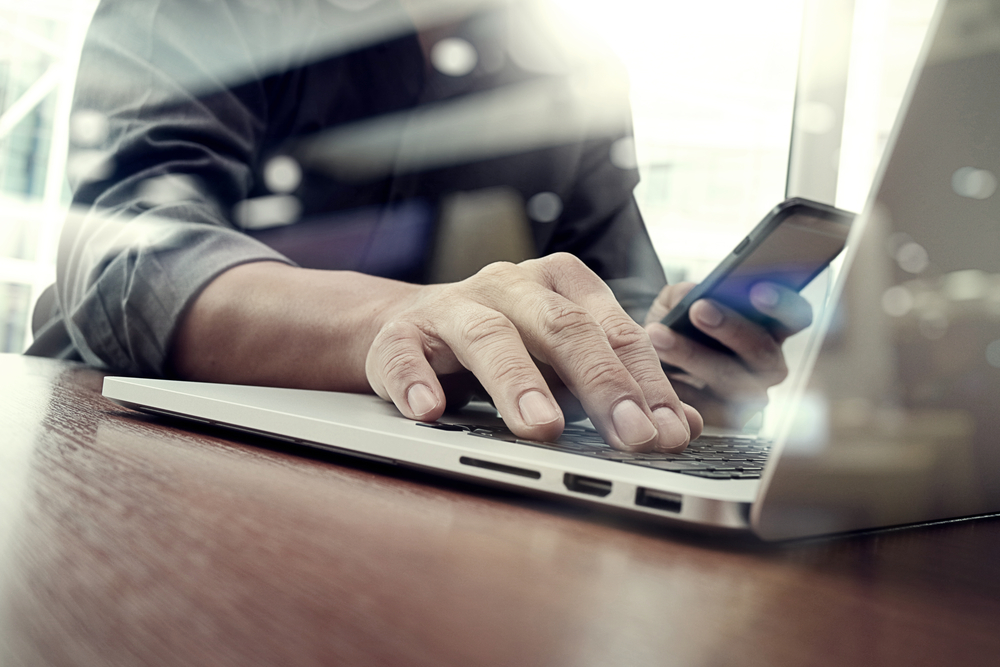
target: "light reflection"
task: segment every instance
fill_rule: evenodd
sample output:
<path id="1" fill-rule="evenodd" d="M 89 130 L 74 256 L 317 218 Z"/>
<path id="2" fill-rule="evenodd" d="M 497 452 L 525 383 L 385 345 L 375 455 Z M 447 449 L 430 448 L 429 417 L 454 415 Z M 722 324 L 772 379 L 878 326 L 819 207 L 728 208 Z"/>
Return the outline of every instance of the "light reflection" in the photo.
<path id="1" fill-rule="evenodd" d="M 623 119 L 628 117 L 627 88 L 616 72 L 594 67 L 575 73 L 560 85 L 543 79 L 467 95 L 436 108 L 393 113 L 332 128 L 316 135 L 295 154 L 304 166 L 321 170 L 338 179 L 355 182 L 498 157 L 578 141 L 580 137 L 605 135 L 622 129 Z"/>
<path id="2" fill-rule="evenodd" d="M 301 214 L 301 204 L 297 197 L 289 195 L 272 195 L 245 200 L 239 203 L 234 207 L 233 216 L 236 222 L 245 229 L 255 230 L 286 225 L 296 222 Z"/>
<path id="3" fill-rule="evenodd" d="M 148 179 L 141 184 L 138 189 L 138 194 L 143 203 L 152 207 L 169 205 L 184 201 L 200 199 L 200 189 L 197 182 L 193 177 L 181 174 L 169 174 Z"/>
<path id="4" fill-rule="evenodd" d="M 901 247 L 913 242 L 913 238 L 908 233 L 902 232 L 895 232 L 888 236 L 885 242 L 886 251 L 889 257 L 895 258 Z M 884 220 L 888 223 L 890 219 L 888 213 L 884 208 L 880 208 L 878 212 L 878 218 Z"/>
<path id="5" fill-rule="evenodd" d="M 263 173 L 265 184 L 270 191 L 281 194 L 287 194 L 297 189 L 302 180 L 302 172 L 297 160 L 288 156 L 279 156 L 271 159 L 266 163 Z"/>
<path id="6" fill-rule="evenodd" d="M 1000 340 L 995 340 L 987 345 L 985 353 L 986 355 L 986 359 L 990 366 L 996 368 L 1000 368 Z"/>
<path id="7" fill-rule="evenodd" d="M 379 2 L 381 0 L 327 0 L 333 5 L 339 8 L 354 12 L 365 10 Z"/>
<path id="8" fill-rule="evenodd" d="M 983 299 L 986 295 L 988 283 L 987 275 L 982 270 L 970 269 L 948 273 L 944 278 L 943 284 L 945 292 L 951 301 L 966 301 Z"/>
<path id="9" fill-rule="evenodd" d="M 963 197 L 981 200 L 987 199 L 993 195 L 997 188 L 998 183 L 995 175 L 988 170 L 971 167 L 964 167 L 955 171 L 952 177 L 952 187 L 955 193 Z"/>
<path id="10" fill-rule="evenodd" d="M 624 137 L 614 142 L 610 149 L 610 157 L 612 164 L 621 169 L 633 169 L 637 168 L 637 162 L 635 140 L 631 137 Z"/>
<path id="11" fill-rule="evenodd" d="M 533 220 L 544 223 L 552 222 L 556 220 L 562 212 L 563 206 L 561 198 L 556 194 L 552 192 L 540 192 L 529 199 L 526 205 L 526 211 L 529 217 Z"/>
<path id="12" fill-rule="evenodd" d="M 76 150 L 71 153 L 67 159 L 66 169 L 67 177 L 72 187 L 77 187 L 83 183 L 103 180 L 113 173 L 115 166 L 113 158 L 106 152 L 99 150 Z"/>
<path id="13" fill-rule="evenodd" d="M 882 303 L 883 310 L 889 315 L 895 317 L 900 317 L 904 316 L 910 312 L 914 305 L 914 300 L 913 296 L 905 286 L 894 286 L 883 292 Z"/>
<path id="14" fill-rule="evenodd" d="M 916 242 L 909 242 L 902 246 L 896 253 L 895 258 L 900 268 L 909 273 L 918 274 L 924 271 L 929 264 L 929 257 L 925 248 Z"/>
<path id="15" fill-rule="evenodd" d="M 884 312 L 896 318 L 902 318 L 910 315 L 927 320 L 946 318 L 978 318 L 995 319 L 1000 316 L 1000 274 L 989 274 L 979 269 L 967 269 L 947 273 L 933 280 L 923 279 L 909 280 L 889 288 L 883 293 L 881 301 Z"/>
<path id="16" fill-rule="evenodd" d="M 108 119 L 104 114 L 95 110 L 81 109 L 73 113 L 70 119 L 70 139 L 77 146 L 87 148 L 99 146 L 108 138 Z"/>
<path id="17" fill-rule="evenodd" d="M 478 62 L 478 55 L 474 46 L 466 40 L 456 37 L 451 37 L 438 41 L 432 48 L 430 54 L 431 63 L 440 72 L 448 76 L 459 77 L 469 74 L 476 66 Z"/>

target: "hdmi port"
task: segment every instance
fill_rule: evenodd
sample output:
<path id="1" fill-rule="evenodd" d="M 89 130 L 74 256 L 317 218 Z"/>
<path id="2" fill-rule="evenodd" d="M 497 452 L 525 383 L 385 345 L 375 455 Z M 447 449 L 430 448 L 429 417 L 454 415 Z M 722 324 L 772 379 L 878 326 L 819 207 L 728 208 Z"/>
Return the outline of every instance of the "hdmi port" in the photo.
<path id="1" fill-rule="evenodd" d="M 567 489 L 571 491 L 602 497 L 609 495 L 613 485 L 610 481 L 566 473 L 564 475 L 564 484 Z"/>
<path id="2" fill-rule="evenodd" d="M 682 506 L 682 497 L 680 494 L 657 490 L 638 487 L 635 501 L 637 505 L 648 507 L 659 510 L 675 513 L 680 513 Z"/>

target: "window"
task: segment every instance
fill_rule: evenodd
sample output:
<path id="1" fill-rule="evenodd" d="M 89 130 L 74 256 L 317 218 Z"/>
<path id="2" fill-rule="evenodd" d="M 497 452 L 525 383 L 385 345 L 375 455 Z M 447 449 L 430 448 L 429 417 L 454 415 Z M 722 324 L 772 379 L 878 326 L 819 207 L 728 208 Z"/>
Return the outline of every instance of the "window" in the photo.
<path id="1" fill-rule="evenodd" d="M 71 97 L 79 48 L 93 5 L 85 0 L 40 0 L 33 2 L 0 2 L 0 352 L 21 352 L 30 338 L 30 311 L 39 293 L 54 280 L 55 244 L 68 197 L 64 177 Z"/>
<path id="2" fill-rule="evenodd" d="M 701 2 L 622 0 L 612 6 L 599 0 L 557 0 L 586 27 L 600 34 L 619 55 L 630 73 L 638 165 L 643 179 L 635 192 L 657 250 L 671 280 L 702 278 L 766 211 L 785 196 L 793 115 L 800 123 L 809 116 L 795 110 L 803 18 L 814 5 L 831 4 L 831 0 L 712 0 Z M 64 178 L 72 89 L 79 49 L 94 0 L 0 1 L 0 351 L 19 352 L 30 342 L 30 310 L 40 291 L 54 279 L 55 244 L 68 196 Z M 848 12 L 850 45 L 844 71 L 843 119 L 836 170 L 836 203 L 849 209 L 861 209 L 934 5 L 934 0 L 859 0 L 834 3 Z"/>

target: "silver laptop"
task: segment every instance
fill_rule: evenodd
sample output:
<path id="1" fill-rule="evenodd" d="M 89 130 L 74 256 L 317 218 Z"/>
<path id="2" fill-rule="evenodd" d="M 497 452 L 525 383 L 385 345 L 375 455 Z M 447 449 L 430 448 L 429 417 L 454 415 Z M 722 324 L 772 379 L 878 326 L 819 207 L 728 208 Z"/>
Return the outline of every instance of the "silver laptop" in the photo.
<path id="1" fill-rule="evenodd" d="M 868 205 L 852 231 L 842 269 L 812 331 L 803 360 L 790 379 L 789 402 L 769 444 L 752 437 L 700 438 L 681 456 L 629 455 L 611 450 L 586 426 L 571 426 L 559 443 L 518 441 L 489 410 L 476 408 L 429 425 L 406 420 L 391 405 L 371 396 L 297 390 L 107 377 L 103 395 L 125 407 L 200 421 L 365 458 L 564 497 L 699 528 L 750 532 L 768 541 L 1000 513 L 1000 195 L 996 194 L 1000 169 L 1000 0 L 951 0 L 938 9 Z"/>

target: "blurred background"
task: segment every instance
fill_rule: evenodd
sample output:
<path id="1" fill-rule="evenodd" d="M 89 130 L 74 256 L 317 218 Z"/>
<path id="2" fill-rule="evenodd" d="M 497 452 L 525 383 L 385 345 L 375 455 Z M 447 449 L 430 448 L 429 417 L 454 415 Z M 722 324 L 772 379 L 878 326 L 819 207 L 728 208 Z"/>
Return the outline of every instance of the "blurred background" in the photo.
<path id="1" fill-rule="evenodd" d="M 642 179 L 635 195 L 670 280 L 701 279 L 771 207 L 788 195 L 806 196 L 856 211 L 862 208 L 934 8 L 935 0 L 706 0 L 702 2 L 620 0 L 612 6 L 602 0 L 556 0 L 576 21 L 601 36 L 622 59 L 630 75 L 638 165 Z M 35 298 L 55 277 L 55 246 L 69 196 L 65 178 L 72 92 L 80 46 L 95 3 L 89 0 L 0 0 L 0 352 L 21 352 L 30 341 L 30 314 Z"/>

